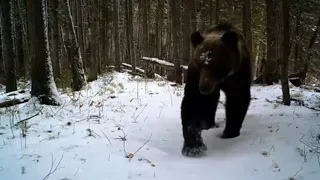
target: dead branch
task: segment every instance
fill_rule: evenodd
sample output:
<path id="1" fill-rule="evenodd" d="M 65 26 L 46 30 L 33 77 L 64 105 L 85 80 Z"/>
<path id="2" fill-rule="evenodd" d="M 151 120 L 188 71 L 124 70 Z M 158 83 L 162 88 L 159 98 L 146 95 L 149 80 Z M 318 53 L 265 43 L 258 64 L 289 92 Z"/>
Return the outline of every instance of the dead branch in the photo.
<path id="1" fill-rule="evenodd" d="M 16 125 L 23 122 L 27 121 L 37 116 L 42 112 L 40 111 L 44 108 L 42 106 L 41 109 L 38 111 L 40 112 L 38 112 L 32 116 L 29 117 L 24 119 L 17 122 Z"/>
<path id="2" fill-rule="evenodd" d="M 106 134 L 101 130 L 100 130 L 107 139 L 109 141 L 110 145 L 112 144 L 110 140 Z"/>
<path id="3" fill-rule="evenodd" d="M 135 119 L 136 122 L 137 119 L 141 114 L 147 106 L 149 104 L 146 104 L 143 109 L 142 109 L 138 115 Z"/>
<path id="4" fill-rule="evenodd" d="M 63 158 L 63 154 L 61 157 L 58 163 L 54 169 L 53 170 L 54 163 L 53 154 L 51 153 L 52 160 L 51 163 L 51 167 L 49 172 L 43 179 L 43 180 L 47 180 L 48 179 L 50 175 L 57 171 L 57 170 L 62 168 L 64 167 L 59 167 L 60 164 Z"/>
<path id="5" fill-rule="evenodd" d="M 152 136 L 152 134 L 151 134 L 147 141 L 139 148 L 133 153 L 131 157 L 130 158 L 127 154 L 127 159 L 128 157 L 130 162 L 131 160 L 134 156 L 134 155 L 138 153 L 136 152 L 139 152 L 150 140 Z"/>
<path id="6" fill-rule="evenodd" d="M 5 101 L 0 103 L 0 108 L 4 108 L 13 106 L 27 102 L 31 99 L 30 98 L 26 98 L 16 99 L 17 98 L 8 100 Z"/>

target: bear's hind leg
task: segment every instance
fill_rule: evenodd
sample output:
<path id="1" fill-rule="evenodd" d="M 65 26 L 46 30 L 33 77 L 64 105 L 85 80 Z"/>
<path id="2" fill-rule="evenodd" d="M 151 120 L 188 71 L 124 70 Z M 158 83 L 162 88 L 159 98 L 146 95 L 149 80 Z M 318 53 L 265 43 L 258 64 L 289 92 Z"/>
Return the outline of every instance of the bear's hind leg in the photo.
<path id="1" fill-rule="evenodd" d="M 226 125 L 223 133 L 221 137 L 222 139 L 232 138 L 236 137 L 240 135 L 240 131 L 250 103 L 251 97 L 250 92 L 250 88 L 246 89 L 229 91 L 226 92 Z"/>
<path id="2" fill-rule="evenodd" d="M 204 106 L 203 113 L 203 117 L 202 121 L 206 124 L 205 125 L 202 129 L 206 129 L 207 130 L 216 126 L 215 119 L 217 108 L 219 102 L 220 94 L 220 89 L 216 89 L 211 95 L 207 97 L 206 98 L 205 96 L 203 101 L 205 105 Z"/>

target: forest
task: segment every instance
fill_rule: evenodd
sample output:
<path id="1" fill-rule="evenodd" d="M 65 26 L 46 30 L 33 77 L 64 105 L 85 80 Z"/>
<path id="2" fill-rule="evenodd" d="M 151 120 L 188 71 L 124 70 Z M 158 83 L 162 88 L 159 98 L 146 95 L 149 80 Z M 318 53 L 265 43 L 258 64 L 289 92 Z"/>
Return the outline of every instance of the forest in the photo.
<path id="1" fill-rule="evenodd" d="M 244 179 L 317 179 L 320 175 L 320 30 L 320 1 L 314 0 L 129 0 L 0 0 L 0 143 L 0 177 L 7 179 L 115 179 L 210 179 L 213 170 L 220 179 L 232 179 L 240 177 Z M 208 145 L 209 157 L 199 160 L 185 159 L 181 154 L 182 134 L 180 116 L 180 108 L 189 65 L 196 53 L 189 36 L 196 31 L 202 32 L 221 22 L 228 22 L 240 30 L 244 37 L 252 62 L 253 80 L 251 90 L 251 102 L 240 138 L 225 140 L 216 138 L 225 123 L 225 101 L 222 92 L 216 118 L 219 127 L 205 131 L 203 136 Z M 62 158 L 58 162 L 54 160 L 53 153 Z M 248 160 L 242 158 L 249 155 L 253 157 Z"/>

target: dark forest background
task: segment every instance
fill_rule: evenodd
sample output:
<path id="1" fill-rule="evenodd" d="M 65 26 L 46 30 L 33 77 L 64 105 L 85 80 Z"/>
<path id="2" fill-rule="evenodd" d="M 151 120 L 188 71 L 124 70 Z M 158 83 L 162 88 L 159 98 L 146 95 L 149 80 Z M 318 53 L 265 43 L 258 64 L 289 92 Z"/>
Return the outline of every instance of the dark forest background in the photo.
<path id="1" fill-rule="evenodd" d="M 186 65 L 189 61 L 193 50 L 190 43 L 189 36 L 194 31 L 203 31 L 207 28 L 222 21 L 230 22 L 243 31 L 254 61 L 255 83 L 270 85 L 281 81 L 283 87 L 284 103 L 288 104 L 288 77 L 295 86 L 316 84 L 320 87 L 320 46 L 318 34 L 320 26 L 320 1 L 313 0 L 189 0 L 54 0 L 1 0 L 1 10 L 0 77 L 0 84 L 5 85 L 7 93 L 17 89 L 17 82 L 31 80 L 31 94 L 39 97 L 41 102 L 49 104 L 57 104 L 50 95 L 54 92 L 56 87 L 61 88 L 71 87 L 75 91 L 79 90 L 89 82 L 97 79 L 99 75 L 111 70 L 122 71 L 123 68 L 129 68 L 130 73 L 137 74 L 141 73 L 136 67 L 146 70 L 144 75 L 150 78 L 154 77 L 154 72 L 170 80 L 181 84 L 183 78 L 181 65 Z M 171 70 L 148 63 L 141 57 L 153 57 L 173 63 L 175 68 Z"/>

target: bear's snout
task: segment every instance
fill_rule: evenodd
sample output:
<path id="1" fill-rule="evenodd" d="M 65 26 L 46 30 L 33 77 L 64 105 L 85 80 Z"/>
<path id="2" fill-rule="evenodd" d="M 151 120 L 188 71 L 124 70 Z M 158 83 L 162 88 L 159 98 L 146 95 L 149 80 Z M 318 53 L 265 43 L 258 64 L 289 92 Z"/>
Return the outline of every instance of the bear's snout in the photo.
<path id="1" fill-rule="evenodd" d="M 210 82 L 205 82 L 207 83 L 200 83 L 199 85 L 199 89 L 200 93 L 205 95 L 208 94 L 212 93 L 214 91 L 215 87 L 215 86 L 214 84 Z"/>
<path id="2" fill-rule="evenodd" d="M 209 77 L 211 76 L 205 71 L 202 71 L 200 78 L 199 85 L 199 89 L 200 93 L 205 95 L 208 94 L 212 93 L 216 87 L 216 83 L 213 83 L 216 81 L 212 81 Z"/>

